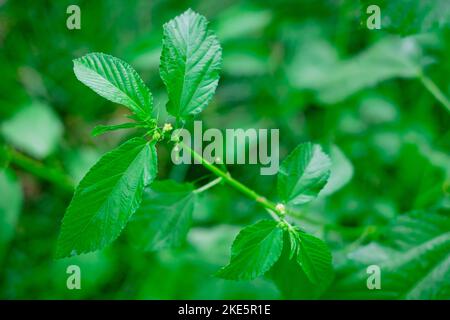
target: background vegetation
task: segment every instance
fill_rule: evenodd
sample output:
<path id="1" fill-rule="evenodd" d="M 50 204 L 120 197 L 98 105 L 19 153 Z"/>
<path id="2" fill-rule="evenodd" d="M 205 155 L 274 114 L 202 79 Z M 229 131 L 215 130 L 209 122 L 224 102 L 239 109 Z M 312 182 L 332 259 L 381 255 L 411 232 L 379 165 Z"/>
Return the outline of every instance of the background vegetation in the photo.
<path id="1" fill-rule="evenodd" d="M 448 1 L 352 1 L 348 0 L 196 1 L 76 1 L 81 8 L 82 30 L 68 30 L 66 9 L 73 1 L 0 1 L 0 66 L 3 76 L 0 93 L 0 156 L 0 298 L 13 299 L 91 298 L 168 299 L 389 298 L 450 299 L 450 106 L 446 97 L 450 96 L 450 6 Z M 238 230 L 266 215 L 260 207 L 229 188 L 220 186 L 202 194 L 201 202 L 194 211 L 194 225 L 182 248 L 151 253 L 133 249 L 125 232 L 118 241 L 103 251 L 62 260 L 53 260 L 61 219 L 70 200 L 74 186 L 102 154 L 126 139 L 132 132 L 122 131 L 94 138 L 89 134 L 95 125 L 121 123 L 128 110 L 102 99 L 77 81 L 72 70 L 72 60 L 90 52 L 105 52 L 124 59 L 137 69 L 154 94 L 156 106 L 162 114 L 167 98 L 158 72 L 163 24 L 190 7 L 208 18 L 223 47 L 223 69 L 216 96 L 201 116 L 205 126 L 221 128 L 280 128 L 281 158 L 302 141 L 320 142 L 331 156 L 333 165 L 331 181 L 319 198 L 303 209 L 306 216 L 295 223 L 324 239 L 332 249 L 335 274 L 334 283 L 319 292 L 298 275 L 285 270 L 277 274 L 286 276 L 275 281 L 268 278 L 236 282 L 216 278 L 211 275 L 228 262 L 230 245 Z M 199 166 L 173 166 L 170 160 L 170 149 L 159 148 L 159 179 L 170 178 L 178 181 L 202 179 L 210 174 Z M 235 165 L 228 168 L 236 177 L 269 197 L 276 194 L 274 176 L 261 176 L 257 165 Z M 66 266 L 78 264 L 82 271 L 82 290 L 69 291 L 66 287 Z M 382 266 L 382 290 L 368 290 L 366 268 L 373 263 Z M 380 4 L 382 16 L 382 30 L 367 30 L 367 4 Z"/>

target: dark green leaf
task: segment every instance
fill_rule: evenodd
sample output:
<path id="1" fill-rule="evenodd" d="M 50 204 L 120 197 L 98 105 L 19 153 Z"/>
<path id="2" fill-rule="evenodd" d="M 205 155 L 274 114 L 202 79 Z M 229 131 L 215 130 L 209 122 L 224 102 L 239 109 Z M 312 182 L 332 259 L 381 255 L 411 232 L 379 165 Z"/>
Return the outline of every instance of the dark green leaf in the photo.
<path id="1" fill-rule="evenodd" d="M 63 257 L 89 252 L 103 248 L 118 237 L 130 218 L 140 205 L 144 188 L 152 182 L 156 175 L 157 169 L 157 160 L 155 143 L 147 141 L 141 138 L 133 138 L 112 151 L 104 155 L 91 169 L 82 180 L 78 186 L 64 217 L 58 242 L 56 256 Z"/>
<path id="2" fill-rule="evenodd" d="M 169 113 L 178 118 L 184 118 L 201 112 L 207 106 L 213 95 L 218 83 L 221 64 L 221 47 L 215 35 L 209 30 L 206 18 L 189 9 L 181 15 L 170 21 L 164 25 L 164 33 L 160 72 L 163 81 L 167 88 L 169 99 L 167 106 Z"/>
<path id="3" fill-rule="evenodd" d="M 153 103 L 152 96 L 148 88 L 135 70 L 127 63 L 115 57 L 101 53 L 90 53 L 78 59 L 74 60 L 74 71 L 77 79 L 93 90 L 101 96 L 111 101 L 128 107 L 142 121 L 148 121 L 152 116 Z"/>
<path id="4" fill-rule="evenodd" d="M 297 232 L 298 242 L 298 251 L 297 260 L 310 281 L 316 285 L 322 286 L 329 283 L 333 276 L 332 257 L 327 245 L 321 240 L 313 236 L 303 232 Z"/>
<path id="5" fill-rule="evenodd" d="M 283 297 L 287 299 L 315 299 L 320 297 L 321 295 L 330 284 L 332 277 L 332 269 L 331 272 L 331 277 L 327 276 L 326 281 L 319 284 L 313 284 L 297 261 L 296 257 L 291 257 L 294 251 L 296 256 L 298 252 L 298 241 L 296 236 L 293 241 L 287 241 L 292 238 L 292 232 L 285 232 L 284 239 L 284 244 L 282 253 L 278 261 L 274 265 L 268 274 L 269 276 L 275 283 L 281 292 Z"/>
<path id="6" fill-rule="evenodd" d="M 278 259 L 281 253 L 283 245 L 283 230 L 278 226 L 278 222 L 269 220 L 262 220 L 253 225 L 247 227 L 241 230 L 232 245 L 230 263 L 226 266 L 219 270 L 216 274 L 219 277 L 232 280 L 251 280 L 267 272 Z"/>

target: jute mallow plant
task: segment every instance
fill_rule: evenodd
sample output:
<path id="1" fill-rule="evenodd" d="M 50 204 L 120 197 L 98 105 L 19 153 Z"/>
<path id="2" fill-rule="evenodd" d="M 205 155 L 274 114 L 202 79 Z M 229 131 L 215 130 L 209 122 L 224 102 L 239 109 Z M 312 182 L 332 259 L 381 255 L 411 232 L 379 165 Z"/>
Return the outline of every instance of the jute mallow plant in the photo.
<path id="1" fill-rule="evenodd" d="M 88 172 L 77 187 L 63 219 L 55 256 L 61 258 L 102 249 L 117 238 L 125 227 L 138 246 L 147 251 L 176 246 L 183 242 L 188 232 L 197 195 L 221 181 L 255 201 L 268 213 L 269 219 L 260 221 L 241 230 L 231 247 L 231 258 L 229 264 L 217 271 L 216 275 L 225 279 L 248 280 L 266 274 L 276 281 L 277 275 L 293 268 L 302 273 L 313 288 L 324 288 L 331 282 L 333 275 L 330 251 L 324 242 L 289 222 L 287 218 L 293 212 L 293 208 L 313 200 L 325 185 L 330 174 L 330 159 L 317 144 L 303 143 L 293 150 L 281 164 L 277 178 L 278 202 L 273 202 L 235 179 L 227 172 L 205 159 L 179 139 L 170 137 L 170 131 L 204 110 L 213 96 L 218 83 L 221 64 L 221 48 L 216 36 L 208 28 L 207 19 L 191 10 L 187 11 L 165 24 L 160 69 L 160 75 L 167 89 L 168 99 L 167 110 L 177 121 L 173 124 L 167 123 L 161 127 L 153 116 L 153 100 L 151 92 L 134 69 L 124 61 L 104 53 L 90 53 L 74 61 L 74 71 L 77 79 L 106 99 L 129 108 L 132 113 L 130 117 L 133 121 L 114 126 L 99 126 L 94 129 L 94 135 L 117 129 L 132 128 L 144 128 L 145 135 L 132 138 L 103 156 Z M 178 183 L 172 180 L 154 181 L 157 175 L 157 143 L 169 143 L 190 153 L 215 175 L 216 179 L 197 189 L 191 183 Z"/>

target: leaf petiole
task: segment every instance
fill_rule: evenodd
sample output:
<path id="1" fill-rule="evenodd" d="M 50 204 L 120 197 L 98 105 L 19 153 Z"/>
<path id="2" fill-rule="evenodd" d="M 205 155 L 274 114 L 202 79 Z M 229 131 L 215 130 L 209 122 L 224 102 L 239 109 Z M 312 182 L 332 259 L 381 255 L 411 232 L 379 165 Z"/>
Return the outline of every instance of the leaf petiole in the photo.
<path id="1" fill-rule="evenodd" d="M 223 179 L 222 177 L 218 177 L 212 181 L 193 191 L 193 192 L 198 194 L 203 192 L 211 188 L 220 183 Z"/>
<path id="2" fill-rule="evenodd" d="M 237 180 L 234 179 L 230 174 L 223 171 L 214 165 L 204 158 L 194 150 L 182 142 L 177 142 L 180 146 L 190 152 L 194 158 L 201 162 L 202 165 L 216 175 L 222 178 L 225 182 L 251 199 L 259 203 L 266 208 L 274 212 L 278 217 L 282 217 L 282 215 L 277 208 L 275 204 L 259 194 L 253 190 L 249 188 Z"/>

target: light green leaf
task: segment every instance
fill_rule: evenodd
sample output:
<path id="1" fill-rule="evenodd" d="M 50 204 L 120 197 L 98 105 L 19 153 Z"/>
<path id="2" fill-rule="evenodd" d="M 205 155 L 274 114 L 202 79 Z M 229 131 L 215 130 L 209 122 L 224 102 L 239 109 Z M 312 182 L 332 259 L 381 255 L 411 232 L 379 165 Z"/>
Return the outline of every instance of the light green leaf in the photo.
<path id="1" fill-rule="evenodd" d="M 0 198 L 0 264 L 4 255 L 5 249 L 14 234 L 15 227 L 22 207 L 23 197 L 21 186 L 13 172 L 7 169 L 0 170 L 0 188 L 2 195 Z"/>
<path id="2" fill-rule="evenodd" d="M 131 219 L 127 228 L 127 232 L 131 240 L 140 248 L 146 250 L 157 250 L 169 247 L 176 247 L 182 244 L 185 240 L 190 227 L 196 198 L 191 184 L 180 184 L 170 179 L 165 181 L 156 181 L 149 187 L 145 190 L 141 206 Z"/>
<path id="3" fill-rule="evenodd" d="M 152 96 L 148 88 L 135 70 L 127 63 L 113 56 L 101 53 L 91 53 L 73 61 L 74 65 L 74 71 L 77 78 L 79 80 L 98 94 L 103 97 L 115 103 L 123 105 L 127 107 L 141 120 L 145 122 L 152 118 L 153 101 Z"/>
<path id="4" fill-rule="evenodd" d="M 164 25 L 164 33 L 160 72 L 162 79 L 167 88 L 169 100 L 167 106 L 169 113 L 178 118 L 184 118 L 201 112 L 207 106 L 213 95 L 218 83 L 221 64 L 221 47 L 215 35 L 209 30 L 206 18 L 189 9 L 181 15 L 170 21 Z"/>
<path id="5" fill-rule="evenodd" d="M 59 118 L 52 109 L 48 105 L 38 102 L 34 102 L 22 108 L 10 118 L 3 122 L 0 126 L 0 132 L 10 144 L 32 156 L 39 159 L 45 158 L 55 150 L 62 137 L 63 131 L 63 126 Z"/>
<path id="6" fill-rule="evenodd" d="M 385 37 L 357 55 L 346 60 L 336 62 L 332 51 L 318 64 L 313 63 L 313 68 L 306 58 L 315 63 L 317 56 L 316 52 L 310 50 L 322 50 L 321 46 L 327 47 L 324 43 L 317 47 L 301 46 L 307 52 L 298 52 L 299 58 L 295 59 L 289 68 L 289 73 L 292 84 L 300 89 L 310 89 L 316 92 L 319 101 L 326 104 L 331 104 L 340 102 L 361 90 L 374 86 L 380 82 L 397 77 L 406 78 L 419 77 L 424 61 L 418 41 L 411 37 L 403 39 L 393 36 Z M 303 73 L 312 74 L 306 78 Z"/>
<path id="7" fill-rule="evenodd" d="M 317 89 L 326 77 L 330 77 L 329 70 L 335 66 L 338 60 L 338 55 L 337 51 L 332 44 L 319 33 L 310 27 L 299 26 L 296 28 L 303 32 L 298 35 L 299 40 L 295 42 L 294 53 L 292 59 L 287 62 L 286 71 L 289 80 L 293 87 L 304 89 Z"/>
<path id="8" fill-rule="evenodd" d="M 327 183 L 321 192 L 321 195 L 324 196 L 330 195 L 339 190 L 347 184 L 352 179 L 353 175 L 353 165 L 337 145 L 333 145 L 330 152 L 331 164 L 331 171 L 329 179 Z"/>
<path id="9" fill-rule="evenodd" d="M 325 185 L 329 177 L 331 164 L 329 157 L 324 153 L 319 145 L 308 143 L 303 143 L 298 146 L 282 163 L 279 170 L 277 178 L 278 193 L 282 200 L 288 204 L 294 205 L 298 205 L 306 203 L 314 199 Z"/>
<path id="10" fill-rule="evenodd" d="M 278 222 L 267 220 L 262 220 L 253 225 L 244 228 L 238 235 L 232 245 L 230 263 L 218 271 L 216 275 L 222 278 L 232 280 L 251 280 L 267 272 L 278 259 L 282 251 L 283 245 L 283 230 L 278 226 Z"/>
<path id="11" fill-rule="evenodd" d="M 324 284 L 328 284 L 333 277 L 332 259 L 331 254 L 326 244 L 321 240 L 313 236 L 303 232 L 297 232 L 298 246 L 298 250 L 297 261 L 300 265 L 310 281 L 316 285 L 323 286 Z"/>
<path id="12" fill-rule="evenodd" d="M 226 10 L 219 16 L 216 24 L 217 34 L 221 42 L 242 38 L 248 38 L 249 35 L 256 34 L 258 35 L 271 21 L 272 15 L 271 11 L 250 6 L 241 3 Z"/>
<path id="13" fill-rule="evenodd" d="M 394 122 L 399 116 L 399 107 L 392 101 L 384 95 L 376 94 L 373 93 L 366 96 L 362 96 L 359 107 L 359 117 L 366 123 L 370 125 L 377 125 L 385 123 Z"/>
<path id="14" fill-rule="evenodd" d="M 99 125 L 95 127 L 92 131 L 92 136 L 97 136 L 103 134 L 107 132 L 124 129 L 137 128 L 145 127 L 145 125 L 137 123 L 122 123 L 124 124 L 112 125 Z"/>
<path id="15" fill-rule="evenodd" d="M 401 39 L 396 37 L 387 37 L 376 43 L 358 55 L 348 60 L 340 62 L 328 70 L 327 76 L 323 78 L 318 87 L 318 97 L 321 102 L 330 104 L 339 102 L 362 89 L 374 86 L 378 83 L 388 79 L 400 77 L 405 78 L 413 78 L 418 76 L 421 69 L 421 62 L 419 61 L 420 49 L 416 41 L 412 38 Z"/>
<path id="16" fill-rule="evenodd" d="M 144 188 L 152 182 L 157 172 L 157 160 L 155 143 L 147 141 L 141 138 L 135 138 L 126 142 L 114 150 L 104 155 L 91 169 L 82 180 L 78 186 L 64 217 L 58 242 L 56 256 L 63 257 L 94 251 L 102 248 L 109 244 L 117 238 L 131 217 L 140 205 Z"/>

